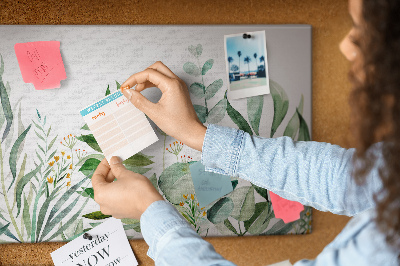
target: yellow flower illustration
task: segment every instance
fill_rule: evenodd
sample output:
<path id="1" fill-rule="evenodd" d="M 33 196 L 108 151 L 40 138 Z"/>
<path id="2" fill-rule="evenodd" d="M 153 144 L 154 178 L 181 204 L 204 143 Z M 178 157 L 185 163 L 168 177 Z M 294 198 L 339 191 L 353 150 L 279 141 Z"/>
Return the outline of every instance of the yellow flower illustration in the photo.
<path id="1" fill-rule="evenodd" d="M 197 203 L 197 206 L 199 206 L 199 203 Z"/>
<path id="2" fill-rule="evenodd" d="M 50 161 L 52 162 L 48 163 L 51 167 L 52 166 L 54 165 L 54 161 Z"/>
<path id="3" fill-rule="evenodd" d="M 202 211 L 205 207 L 202 207 L 204 208 L 201 208 Z"/>
<path id="4" fill-rule="evenodd" d="M 65 154 L 66 153 L 62 151 L 61 153 L 63 157 Z"/>
<path id="5" fill-rule="evenodd" d="M 72 169 L 72 163 L 69 168 L 70 169 Z"/>
<path id="6" fill-rule="evenodd" d="M 191 199 L 194 200 L 194 196 L 195 195 L 191 194 Z"/>
<path id="7" fill-rule="evenodd" d="M 67 155 L 67 159 L 71 159 L 71 156 L 69 155 Z"/>
<path id="8" fill-rule="evenodd" d="M 187 196 L 189 195 L 183 195 L 184 198 L 187 199 Z"/>
<path id="9" fill-rule="evenodd" d="M 182 202 L 179 203 L 180 206 L 184 206 L 184 203 Z"/>
<path id="10" fill-rule="evenodd" d="M 70 173 L 67 173 L 67 174 L 66 178 L 70 178 L 71 177 Z"/>
<path id="11" fill-rule="evenodd" d="M 69 183 L 68 181 L 66 185 L 68 188 L 71 184 L 70 180 Z"/>
<path id="12" fill-rule="evenodd" d="M 55 161 L 58 162 L 59 158 L 59 156 L 54 156 Z"/>
<path id="13" fill-rule="evenodd" d="M 204 211 L 203 214 L 204 217 L 206 215 L 206 211 Z"/>
<path id="14" fill-rule="evenodd" d="M 53 179 L 50 175 L 50 177 L 47 177 L 48 184 L 49 182 L 50 184 L 53 183 Z"/>

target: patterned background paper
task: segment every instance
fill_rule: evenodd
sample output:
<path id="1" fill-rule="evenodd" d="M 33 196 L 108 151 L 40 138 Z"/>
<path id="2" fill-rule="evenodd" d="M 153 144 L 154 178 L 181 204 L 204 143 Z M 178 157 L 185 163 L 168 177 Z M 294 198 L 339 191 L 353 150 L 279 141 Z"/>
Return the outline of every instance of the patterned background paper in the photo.
<path id="1" fill-rule="evenodd" d="M 118 89 L 120 84 L 133 74 L 160 60 L 187 83 L 200 120 L 206 124 L 213 123 L 242 129 L 252 134 L 267 137 L 290 136 L 297 140 L 309 140 L 311 129 L 311 26 L 286 26 L 245 25 L 241 26 L 1 26 L 0 54 L 2 55 L 0 71 L 0 95 L 1 159 L 0 242 L 40 242 L 69 240 L 107 219 L 93 199 L 90 177 L 103 156 L 100 149 L 79 113 L 82 108 Z M 280 219 L 275 219 L 268 191 L 252 185 L 246 181 L 232 178 L 233 192 L 201 209 L 197 204 L 189 169 L 189 163 L 200 160 L 200 154 L 165 134 L 152 123 L 160 141 L 125 161 L 127 168 L 147 176 L 168 201 L 172 203 L 202 236 L 241 235 L 301 234 L 311 232 L 311 208 L 306 206 L 299 220 L 286 224 Z M 244 99 L 228 101 L 225 96 L 227 80 L 223 39 L 226 34 L 265 30 L 267 47 L 271 94 Z M 66 80 L 61 81 L 61 88 L 49 90 L 35 90 L 32 84 L 27 84 L 23 81 L 14 50 L 15 43 L 60 40 L 60 48 L 67 76 Z M 142 238 L 139 221 L 130 219 L 122 219 L 128 238 Z M 143 93 L 152 101 L 157 101 L 161 94 L 157 88 L 150 88 Z M 252 58 L 251 64 L 264 64 L 257 58 Z M 199 86 L 206 91 L 206 98 L 198 90 Z"/>

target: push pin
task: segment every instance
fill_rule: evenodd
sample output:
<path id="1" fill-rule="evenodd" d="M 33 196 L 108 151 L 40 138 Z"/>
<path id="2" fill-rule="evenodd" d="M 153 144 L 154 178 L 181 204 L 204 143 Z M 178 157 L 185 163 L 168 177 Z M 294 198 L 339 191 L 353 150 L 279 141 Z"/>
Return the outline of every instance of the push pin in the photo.
<path id="1" fill-rule="evenodd" d="M 249 38 L 250 40 L 251 36 L 252 35 L 244 33 L 243 36 L 244 39 L 248 39 Z"/>
<path id="2" fill-rule="evenodd" d="M 88 233 L 84 233 L 83 236 L 84 239 L 92 240 L 93 237 L 89 234 Z"/>

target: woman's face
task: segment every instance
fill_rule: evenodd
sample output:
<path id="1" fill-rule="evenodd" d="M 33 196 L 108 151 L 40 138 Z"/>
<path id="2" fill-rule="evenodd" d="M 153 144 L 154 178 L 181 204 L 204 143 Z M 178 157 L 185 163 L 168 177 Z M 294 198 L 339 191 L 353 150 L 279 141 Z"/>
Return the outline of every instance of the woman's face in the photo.
<path id="1" fill-rule="evenodd" d="M 353 63 L 357 63 L 361 60 L 361 56 L 360 52 L 358 48 L 353 41 L 360 38 L 361 29 L 360 28 L 360 24 L 362 21 L 362 0 L 349 0 L 349 12 L 353 22 L 353 25 L 351 29 L 341 42 L 339 47 L 342 53 L 346 58 L 348 60 Z"/>

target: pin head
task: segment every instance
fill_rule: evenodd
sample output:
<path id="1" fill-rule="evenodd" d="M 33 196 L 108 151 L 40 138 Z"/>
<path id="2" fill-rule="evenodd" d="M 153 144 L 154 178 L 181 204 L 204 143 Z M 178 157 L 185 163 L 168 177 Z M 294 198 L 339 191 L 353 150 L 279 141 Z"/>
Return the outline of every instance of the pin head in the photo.
<path id="1" fill-rule="evenodd" d="M 83 236 L 84 239 L 92 240 L 92 236 L 90 234 L 86 233 L 84 233 Z"/>
<path id="2" fill-rule="evenodd" d="M 251 35 L 249 34 L 244 33 L 243 36 L 244 39 L 250 39 L 251 37 Z"/>

